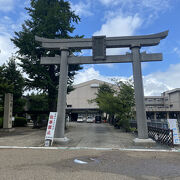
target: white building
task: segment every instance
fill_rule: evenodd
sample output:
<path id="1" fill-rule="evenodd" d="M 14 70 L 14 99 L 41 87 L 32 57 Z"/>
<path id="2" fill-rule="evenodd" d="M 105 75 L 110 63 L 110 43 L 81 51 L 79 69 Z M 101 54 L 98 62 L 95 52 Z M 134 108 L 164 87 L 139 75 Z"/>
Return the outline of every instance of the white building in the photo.
<path id="1" fill-rule="evenodd" d="M 98 91 L 99 85 L 102 84 L 106 83 L 109 84 L 109 83 L 102 81 L 94 79 L 95 80 L 88 81 L 74 86 L 75 89 L 67 95 L 67 112 L 71 114 L 72 119 L 76 120 L 78 115 L 89 116 L 89 115 L 93 116 L 97 115 L 101 113 L 96 103 L 91 103 L 88 101 L 96 98 L 96 94 Z"/>
<path id="2" fill-rule="evenodd" d="M 78 115 L 82 115 L 88 116 L 89 114 L 94 115 L 99 114 L 100 112 L 98 107 L 96 103 L 89 103 L 88 101 L 95 98 L 98 90 L 99 85 L 102 84 L 106 83 L 110 85 L 115 87 L 114 85 L 106 82 L 94 79 L 95 80 L 88 81 L 74 86 L 75 90 L 70 93 L 67 97 L 67 112 L 71 114 L 73 119 L 76 119 Z M 180 88 L 178 88 L 173 90 L 164 92 L 159 96 L 145 96 L 145 106 L 147 115 L 147 119 L 153 119 L 155 120 L 159 119 L 176 118 L 180 121 Z"/>
<path id="3" fill-rule="evenodd" d="M 147 118 L 152 119 L 164 119 L 175 118 L 179 120 L 180 120 L 180 88 L 178 88 L 168 91 L 162 93 L 161 96 L 146 96 L 145 99 L 145 103 L 147 115 Z"/>

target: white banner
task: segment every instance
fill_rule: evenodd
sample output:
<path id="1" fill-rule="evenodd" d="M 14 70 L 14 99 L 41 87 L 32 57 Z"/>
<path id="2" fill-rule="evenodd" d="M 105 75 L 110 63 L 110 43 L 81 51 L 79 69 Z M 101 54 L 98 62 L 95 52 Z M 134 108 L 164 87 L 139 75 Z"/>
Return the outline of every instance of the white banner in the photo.
<path id="1" fill-rule="evenodd" d="M 48 123 L 46 133 L 45 140 L 51 140 L 53 143 L 53 140 L 55 131 L 57 116 L 57 112 L 50 112 Z"/>
<path id="2" fill-rule="evenodd" d="M 176 144 L 180 144 L 180 137 L 178 124 L 177 119 L 167 119 L 169 128 L 172 130 L 173 130 L 173 143 Z"/>

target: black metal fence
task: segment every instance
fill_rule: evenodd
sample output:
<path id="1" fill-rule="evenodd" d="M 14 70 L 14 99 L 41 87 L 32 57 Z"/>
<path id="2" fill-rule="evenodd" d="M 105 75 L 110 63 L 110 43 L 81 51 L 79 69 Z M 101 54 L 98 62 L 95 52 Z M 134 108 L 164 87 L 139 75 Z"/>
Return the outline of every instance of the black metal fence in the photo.
<path id="1" fill-rule="evenodd" d="M 148 136 L 157 142 L 163 144 L 173 147 L 174 146 L 173 141 L 173 130 L 167 129 L 158 128 L 150 126 L 148 126 Z"/>
<path id="2" fill-rule="evenodd" d="M 164 144 L 172 147 L 174 146 L 173 141 L 173 130 L 170 130 L 167 126 L 166 124 L 161 124 L 161 127 L 160 126 L 159 124 L 154 124 L 154 123 L 152 124 L 148 123 L 148 136 L 154 140 L 158 143 Z M 137 128 L 137 124 L 134 120 L 134 122 L 130 122 L 130 126 L 133 127 Z M 164 128 L 160 128 L 162 127 Z"/>

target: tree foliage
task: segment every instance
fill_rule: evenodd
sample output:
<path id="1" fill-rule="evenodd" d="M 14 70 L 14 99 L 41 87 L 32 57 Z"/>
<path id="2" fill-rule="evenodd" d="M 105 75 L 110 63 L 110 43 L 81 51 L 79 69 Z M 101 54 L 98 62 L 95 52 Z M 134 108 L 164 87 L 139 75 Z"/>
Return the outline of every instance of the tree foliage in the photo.
<path id="1" fill-rule="evenodd" d="M 27 96 L 28 102 L 28 111 L 33 112 L 37 112 L 37 111 L 41 112 L 44 111 L 48 111 L 48 99 L 46 94 L 36 94 L 32 93 L 31 95 Z"/>
<path id="2" fill-rule="evenodd" d="M 4 116 L 3 115 L 4 107 L 4 94 L 9 92 L 10 93 L 11 93 L 13 88 L 12 85 L 9 85 L 7 80 L 4 75 L 4 68 L 5 68 L 4 66 L 0 66 L 0 117 Z"/>
<path id="3" fill-rule="evenodd" d="M 133 108 L 135 104 L 134 93 L 134 89 L 132 83 L 133 82 L 128 81 L 124 82 L 120 81 L 116 81 L 116 84 L 118 88 L 117 93 L 117 98 L 121 105 L 119 109 L 118 110 L 116 117 L 116 122 L 118 126 L 123 126 L 121 127 L 125 128 L 128 132 L 130 128 L 129 121 L 130 120 L 134 117 L 134 112 Z"/>
<path id="4" fill-rule="evenodd" d="M 54 56 L 55 54 L 60 55 L 60 51 L 54 50 L 47 54 L 47 50 L 40 48 L 40 44 L 35 41 L 35 35 L 42 37 L 49 38 L 73 38 L 70 34 L 75 30 L 75 26 L 81 19 L 71 10 L 69 2 L 62 0 L 31 0 L 30 7 L 26 8 L 28 14 L 30 18 L 24 22 L 22 26 L 22 30 L 18 32 L 15 32 L 15 36 L 12 40 L 13 42 L 19 50 L 18 51 L 19 58 L 21 62 L 20 66 L 22 67 L 24 72 L 29 76 L 26 79 L 26 84 L 27 88 L 40 90 L 48 93 L 48 103 L 50 111 L 56 111 L 56 107 L 57 91 L 59 80 L 59 65 L 50 65 L 48 66 L 44 65 L 40 65 L 40 56 Z M 69 86 L 68 91 L 72 89 L 71 85 L 76 71 L 82 68 L 78 65 L 69 65 L 68 82 Z"/>
<path id="5" fill-rule="evenodd" d="M 101 84 L 96 95 L 98 96 L 90 102 L 96 102 L 101 110 L 106 113 L 110 115 L 110 117 L 116 117 L 116 122 L 114 125 L 122 126 L 126 129 L 127 128 L 129 128 L 129 121 L 133 116 L 133 109 L 135 100 L 134 99 L 134 91 L 132 83 L 130 81 L 124 82 L 116 80 L 115 83 L 115 85 L 111 86 L 107 84 Z"/>
<path id="6" fill-rule="evenodd" d="M 17 65 L 15 61 L 16 57 L 12 56 L 7 63 L 2 66 L 3 70 L 3 77 L 5 81 L 10 88 L 7 89 L 3 92 L 6 93 L 12 93 L 13 95 L 13 114 L 17 114 L 23 111 L 24 109 L 25 101 L 22 97 L 24 89 L 24 85 L 25 85 L 24 79 L 21 73 L 18 69 Z"/>
<path id="7" fill-rule="evenodd" d="M 96 95 L 97 95 L 95 99 L 92 100 L 92 102 L 96 102 L 98 105 L 101 111 L 102 110 L 104 112 L 106 112 L 108 114 L 114 114 L 114 108 L 111 106 L 115 105 L 111 102 L 114 102 L 114 90 L 107 84 L 102 84 L 98 89 L 98 91 Z"/>
<path id="8" fill-rule="evenodd" d="M 9 84 L 8 81 L 5 76 L 5 72 L 4 69 L 5 71 L 5 66 L 3 65 L 4 66 L 0 66 L 0 95 L 4 95 L 6 93 L 11 93 L 13 88 L 12 85 Z"/>

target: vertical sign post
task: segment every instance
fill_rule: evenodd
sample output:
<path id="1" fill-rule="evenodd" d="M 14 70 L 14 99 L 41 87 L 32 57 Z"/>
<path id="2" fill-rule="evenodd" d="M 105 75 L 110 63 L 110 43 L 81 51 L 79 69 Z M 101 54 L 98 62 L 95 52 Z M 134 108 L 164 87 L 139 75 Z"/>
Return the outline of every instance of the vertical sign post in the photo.
<path id="1" fill-rule="evenodd" d="M 50 112 L 48 123 L 46 132 L 45 141 L 45 146 L 48 147 L 52 145 L 53 141 L 54 135 L 56 124 L 57 116 L 57 112 Z"/>
<path id="2" fill-rule="evenodd" d="M 180 144 L 180 136 L 178 124 L 177 119 L 167 119 L 169 128 L 172 130 L 173 130 L 173 143 L 176 144 Z"/>

